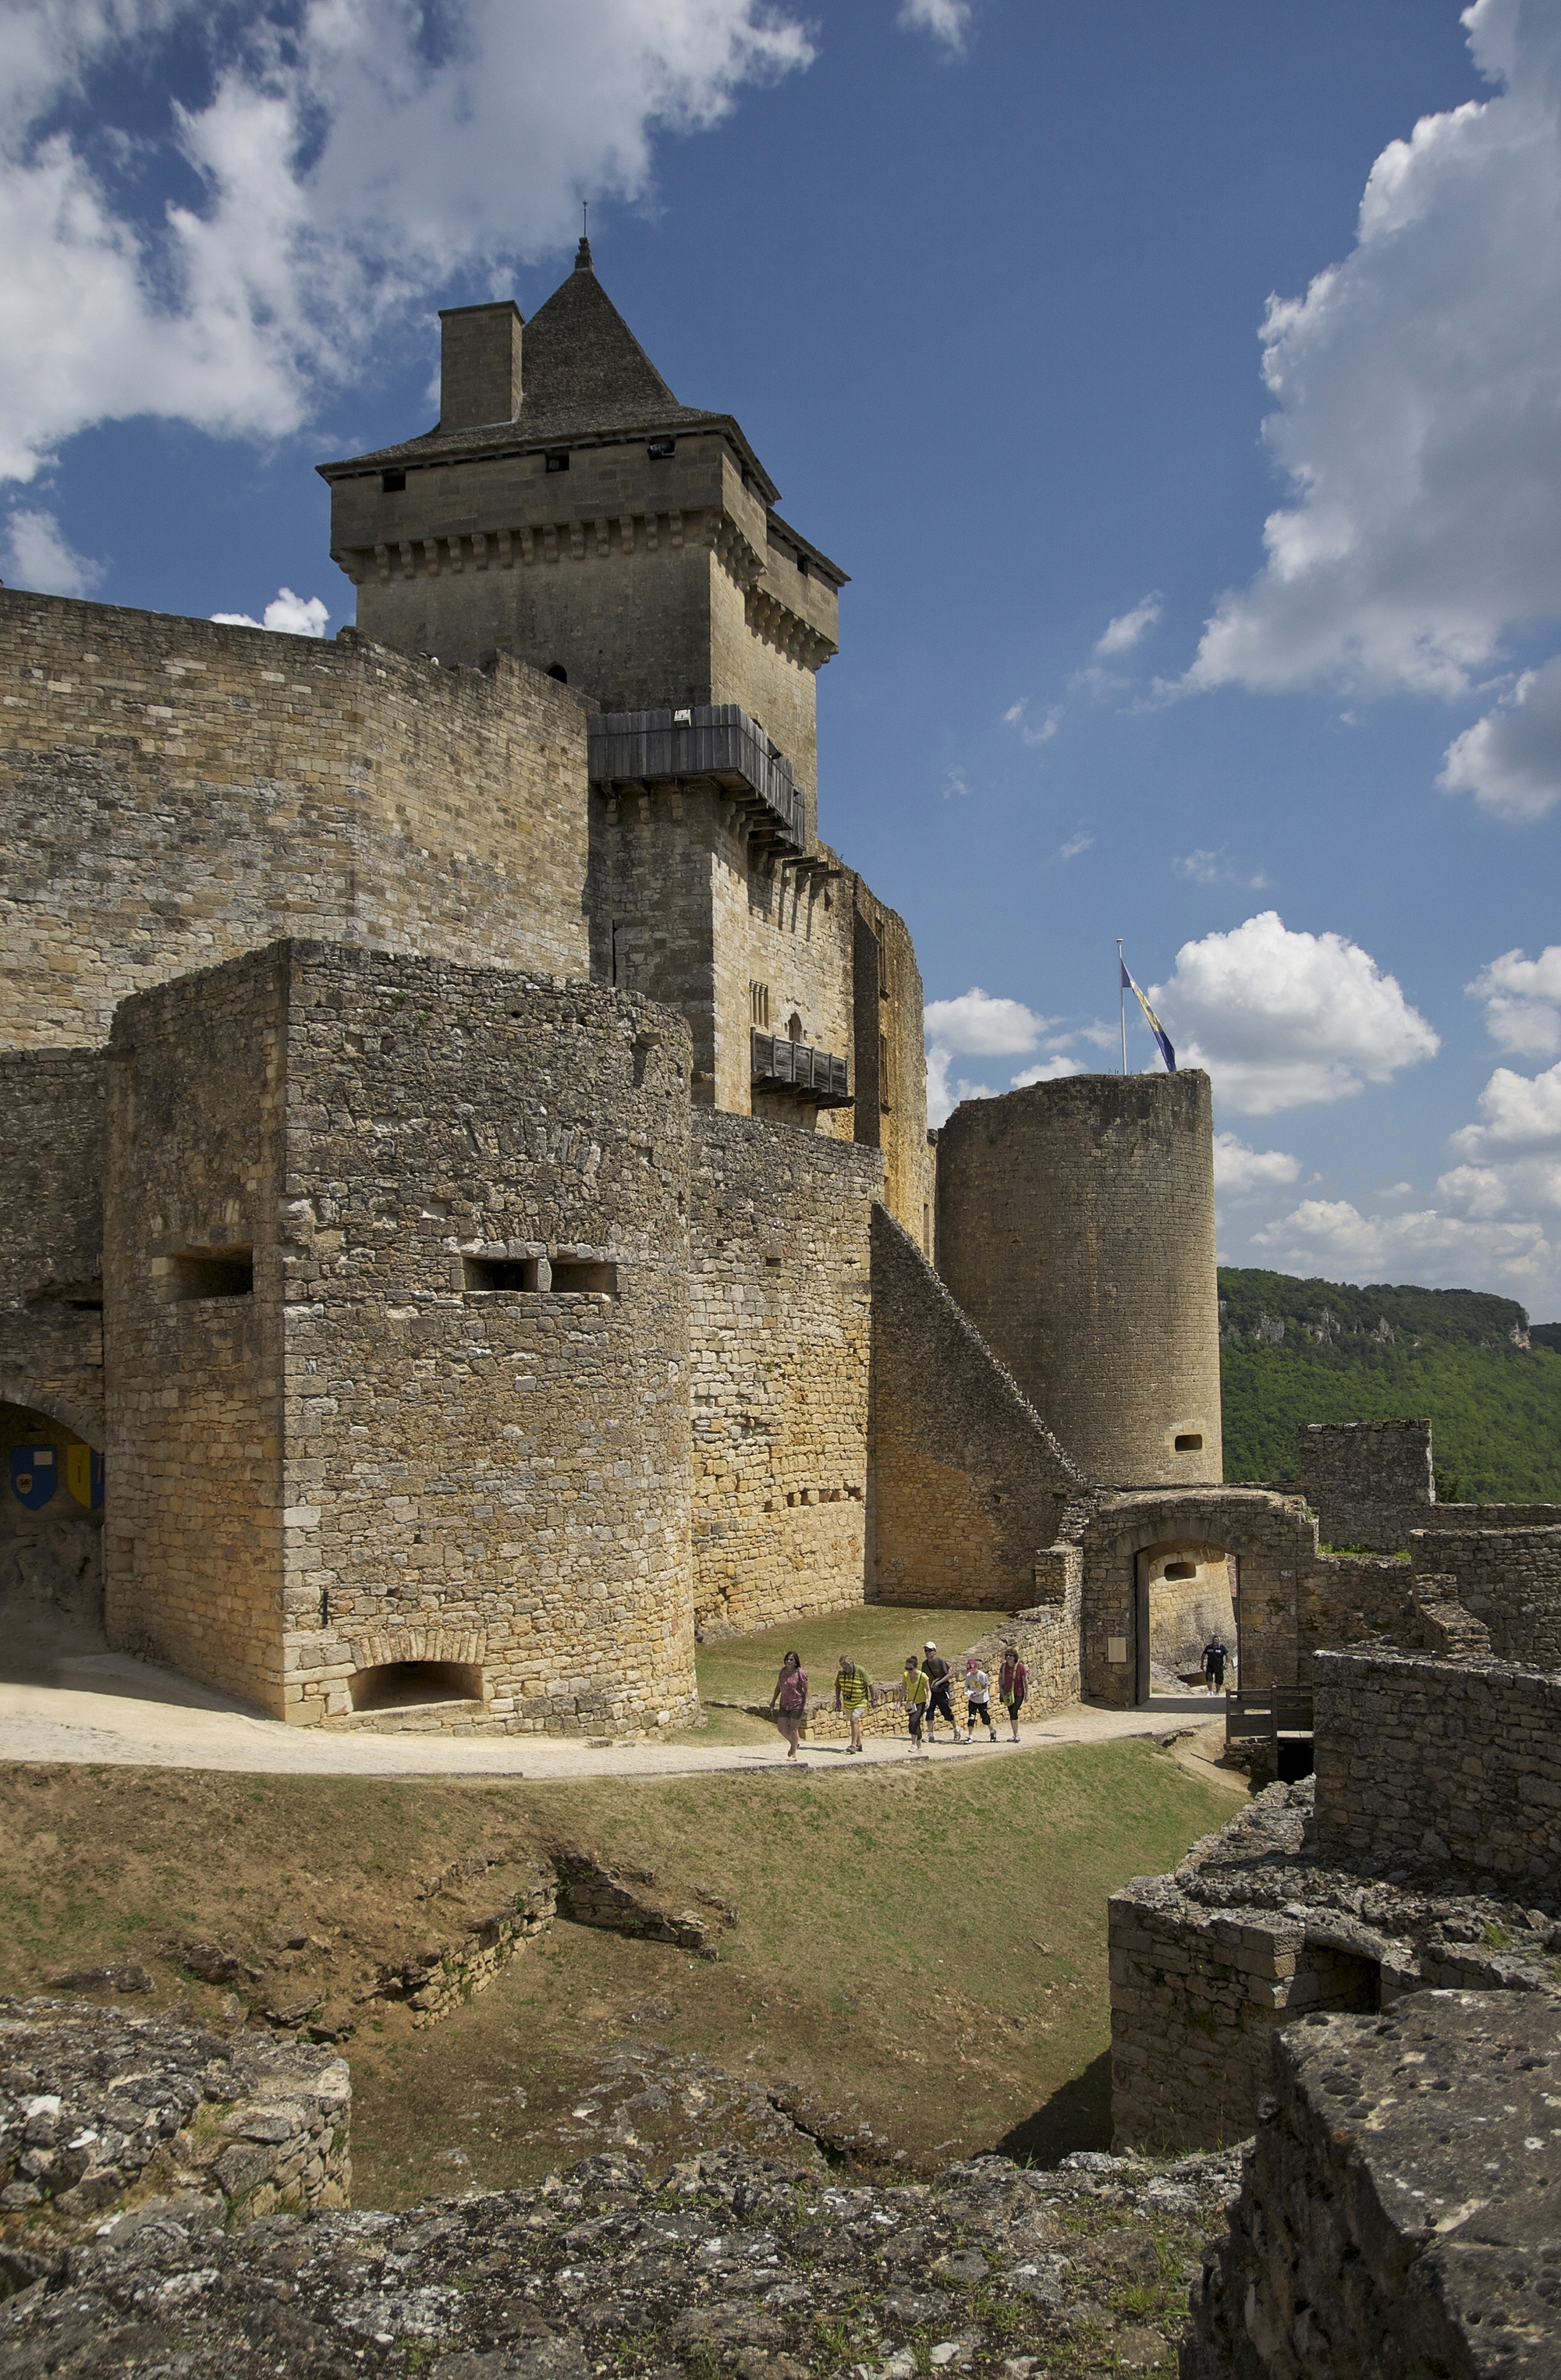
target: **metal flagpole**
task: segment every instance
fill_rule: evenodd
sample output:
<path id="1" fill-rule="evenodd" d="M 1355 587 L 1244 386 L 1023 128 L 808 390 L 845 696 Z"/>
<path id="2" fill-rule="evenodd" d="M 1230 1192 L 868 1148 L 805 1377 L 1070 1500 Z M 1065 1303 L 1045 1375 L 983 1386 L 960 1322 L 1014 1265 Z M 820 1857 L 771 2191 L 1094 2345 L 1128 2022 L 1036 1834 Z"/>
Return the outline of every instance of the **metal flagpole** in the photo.
<path id="1" fill-rule="evenodd" d="M 1116 947 L 1118 951 L 1119 1006 L 1121 1038 L 1121 1072 L 1125 1078 L 1128 1071 L 1126 1028 L 1125 991 L 1123 951 L 1123 938 L 1117 938 Z"/>

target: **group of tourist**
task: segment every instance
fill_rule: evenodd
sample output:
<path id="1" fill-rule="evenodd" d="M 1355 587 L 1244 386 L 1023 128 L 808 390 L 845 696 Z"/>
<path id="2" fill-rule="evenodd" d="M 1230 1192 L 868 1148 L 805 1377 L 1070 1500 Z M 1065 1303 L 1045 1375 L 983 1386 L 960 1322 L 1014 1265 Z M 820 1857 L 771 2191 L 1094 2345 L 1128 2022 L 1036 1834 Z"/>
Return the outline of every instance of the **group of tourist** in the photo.
<path id="1" fill-rule="evenodd" d="M 965 1660 L 966 1731 L 961 1732 L 954 1703 L 955 1681 L 950 1667 L 929 1640 L 920 1656 L 909 1654 L 904 1664 L 904 1704 L 913 1751 L 925 1754 L 935 1742 L 938 1718 L 945 1719 L 955 1745 L 972 1743 L 983 1726 L 992 1743 L 998 1741 L 993 1709 L 991 1678 L 973 1654 Z M 810 1678 L 797 1651 L 786 1653 L 769 1705 L 788 1744 L 787 1759 L 795 1759 L 806 1730 L 810 1699 Z M 872 1707 L 872 1688 L 866 1670 L 848 1655 L 841 1654 L 834 1684 L 834 1709 L 848 1720 L 850 1754 L 862 1752 L 862 1718 Z M 998 1701 L 1008 1715 L 1012 1742 L 1018 1742 L 1019 1714 L 1028 1695 L 1028 1672 L 1017 1646 L 1006 1647 L 997 1680 Z"/>

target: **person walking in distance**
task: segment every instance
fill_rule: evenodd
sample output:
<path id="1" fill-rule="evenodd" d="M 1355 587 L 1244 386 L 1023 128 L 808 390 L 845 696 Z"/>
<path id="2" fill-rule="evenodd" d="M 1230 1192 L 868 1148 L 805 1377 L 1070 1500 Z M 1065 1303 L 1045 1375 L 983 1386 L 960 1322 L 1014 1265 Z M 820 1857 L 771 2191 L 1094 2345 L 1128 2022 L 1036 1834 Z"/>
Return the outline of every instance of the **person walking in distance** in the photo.
<path id="1" fill-rule="evenodd" d="M 1027 1697 L 1028 1686 L 1027 1670 L 1016 1645 L 1009 1645 L 1006 1649 L 999 1674 L 999 1695 L 1009 1715 L 1012 1742 L 1019 1741 L 1019 1713 Z"/>
<path id="2" fill-rule="evenodd" d="M 848 1716 L 850 1729 L 849 1752 L 855 1755 L 862 1750 L 861 1731 L 863 1714 L 871 1706 L 872 1690 L 866 1672 L 847 1655 L 841 1654 L 835 1683 L 835 1709 Z"/>
<path id="3" fill-rule="evenodd" d="M 920 1666 L 916 1655 L 908 1655 L 904 1667 L 904 1696 L 913 1752 L 923 1752 L 922 1730 L 930 1694 L 929 1681 Z"/>
<path id="4" fill-rule="evenodd" d="M 809 1679 L 799 1652 L 787 1651 L 771 1698 L 771 1709 L 776 1713 L 780 1727 L 788 1742 L 787 1759 L 796 1759 L 799 1734 L 806 1718 L 809 1692 Z"/>
<path id="5" fill-rule="evenodd" d="M 966 1663 L 967 1730 L 970 1740 L 973 1741 L 979 1726 L 985 1726 L 992 1742 L 997 1740 L 990 1706 L 990 1682 L 988 1674 L 972 1657 Z"/>
<path id="6" fill-rule="evenodd" d="M 929 1686 L 927 1729 L 929 1742 L 936 1742 L 935 1723 L 940 1715 L 947 1718 L 956 1745 L 964 1741 L 959 1730 L 951 1697 L 951 1683 L 948 1664 L 940 1658 L 934 1643 L 929 1642 L 924 1645 L 921 1667 Z"/>
<path id="7" fill-rule="evenodd" d="M 1228 1648 L 1216 1632 L 1203 1648 L 1202 1666 L 1208 1690 L 1211 1694 L 1223 1692 L 1226 1668 L 1229 1657 Z"/>

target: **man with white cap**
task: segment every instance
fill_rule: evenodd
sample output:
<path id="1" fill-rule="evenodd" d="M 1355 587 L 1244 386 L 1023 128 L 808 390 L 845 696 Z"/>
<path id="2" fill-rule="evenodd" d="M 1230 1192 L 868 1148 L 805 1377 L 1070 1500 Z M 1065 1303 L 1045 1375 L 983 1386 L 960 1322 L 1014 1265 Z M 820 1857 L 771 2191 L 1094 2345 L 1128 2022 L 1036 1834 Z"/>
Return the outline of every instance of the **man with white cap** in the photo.
<path id="1" fill-rule="evenodd" d="M 951 1698 L 950 1674 L 947 1663 L 941 1658 L 933 1643 L 930 1641 L 925 1645 L 921 1667 L 930 1682 L 930 1696 L 927 1711 L 928 1742 L 935 1742 L 935 1721 L 940 1714 L 946 1718 L 953 1731 L 954 1743 L 957 1744 L 966 1740 L 959 1730 Z"/>

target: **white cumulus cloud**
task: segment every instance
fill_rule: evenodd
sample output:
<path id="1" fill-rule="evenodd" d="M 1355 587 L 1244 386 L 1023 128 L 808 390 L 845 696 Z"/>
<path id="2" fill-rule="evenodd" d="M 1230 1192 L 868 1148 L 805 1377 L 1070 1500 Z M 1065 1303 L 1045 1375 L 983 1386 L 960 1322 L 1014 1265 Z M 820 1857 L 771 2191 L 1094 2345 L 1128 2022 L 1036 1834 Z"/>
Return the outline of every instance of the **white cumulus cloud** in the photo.
<path id="1" fill-rule="evenodd" d="M 1433 1056 L 1440 1046 L 1437 1035 L 1366 952 L 1337 933 L 1290 931 L 1272 909 L 1255 916 L 1232 930 L 1182 945 L 1172 978 L 1149 994 L 1177 1045 L 1179 1063 L 1206 1067 L 1225 1105 L 1255 1115 L 1354 1096 L 1369 1082 L 1386 1082 L 1397 1070 Z"/>
<path id="2" fill-rule="evenodd" d="M 1561 656 L 1520 676 L 1510 697 L 1455 739 L 1449 747 L 1438 783 L 1445 790 L 1471 792 L 1482 807 L 1508 819 L 1530 820 L 1543 816 L 1561 797 Z"/>
<path id="3" fill-rule="evenodd" d="M 1433 1286 L 1457 1286 L 1475 1279 L 1497 1277 L 1532 1309 L 1557 1295 L 1556 1247 L 1542 1220 L 1530 1217 L 1498 1220 L 1453 1214 L 1435 1208 L 1391 1215 L 1363 1214 L 1348 1200 L 1307 1199 L 1251 1238 L 1279 1269 L 1363 1283 L 1396 1279 Z"/>
<path id="4" fill-rule="evenodd" d="M 1530 961 L 1520 950 L 1512 950 L 1490 963 L 1465 990 L 1486 1005 L 1486 1029 L 1497 1045 L 1519 1056 L 1539 1058 L 1561 1053 L 1561 944 L 1547 946 L 1536 960 Z"/>
<path id="5" fill-rule="evenodd" d="M 1134 607 L 1125 613 L 1111 619 L 1093 649 L 1096 655 L 1107 658 L 1131 650 L 1162 616 L 1163 600 L 1157 590 L 1146 596 Z"/>
<path id="6" fill-rule="evenodd" d="M 979 986 L 956 998 L 932 1002 L 926 1005 L 928 1111 L 931 1124 L 941 1125 L 954 1107 L 964 1100 L 999 1096 L 998 1087 L 955 1074 L 955 1062 L 959 1057 L 1013 1057 L 1030 1052 L 1048 1035 L 1055 1045 L 1031 1066 L 1010 1076 L 1006 1088 L 1020 1088 L 1080 1072 L 1080 1063 L 1065 1054 L 1059 1044 L 1073 1036 L 1055 1032 L 1047 1019 L 1017 1000 L 988 994 Z"/>
<path id="7" fill-rule="evenodd" d="M 1080 1063 L 1063 1053 L 1057 1052 L 1010 1077 L 1010 1088 L 1025 1088 L 1039 1083 L 1061 1079 L 1085 1071 Z"/>
<path id="8" fill-rule="evenodd" d="M 967 40 L 972 13 L 971 0 L 902 0 L 896 21 L 903 30 L 927 31 L 952 52 L 961 52 Z"/>
<path id="9" fill-rule="evenodd" d="M 1274 1187 L 1295 1183 L 1300 1172 L 1299 1160 L 1286 1152 L 1274 1149 L 1261 1151 L 1252 1148 L 1229 1131 L 1219 1131 L 1213 1138 L 1213 1175 L 1216 1193 L 1233 1198 L 1246 1197 Z"/>
<path id="10" fill-rule="evenodd" d="M 243 613 L 222 613 L 210 615 L 214 624 L 238 625 L 315 638 L 323 638 L 330 614 L 322 598 L 301 599 L 285 586 L 265 608 L 261 621 Z"/>
<path id="11" fill-rule="evenodd" d="M 1361 200 L 1354 249 L 1296 298 L 1272 299 L 1262 331 L 1264 377 L 1276 404 L 1264 432 L 1291 497 L 1265 524 L 1265 566 L 1246 589 L 1226 595 L 1208 625 L 1187 684 L 1274 688 L 1326 681 L 1369 689 L 1460 694 L 1493 658 L 1507 627 L 1561 614 L 1561 13 L 1546 0 L 1477 0 L 1462 18 L 1491 97 L 1425 117 L 1375 160 Z M 1548 670 L 1514 703 L 1455 746 L 1450 776 L 1498 809 L 1528 815 L 1555 795 L 1554 718 Z"/>
<path id="12" fill-rule="evenodd" d="M 9 515 L 5 577 L 8 584 L 32 591 L 65 597 L 89 596 L 103 577 L 105 565 L 79 553 L 62 533 L 56 516 L 42 509 L 18 508 Z"/>
<path id="13" fill-rule="evenodd" d="M 974 1055 L 1004 1055 L 1022 1053 L 1034 1048 L 1046 1027 L 1047 1020 L 1018 1001 L 988 994 L 977 986 L 960 996 L 928 1003 L 923 1014 L 927 1035 L 953 1052 Z"/>
<path id="14" fill-rule="evenodd" d="M 323 388 L 360 370 L 365 341 L 388 316 L 420 310 L 460 273 L 480 273 L 499 289 L 511 267 L 561 246 L 577 225 L 579 194 L 632 201 L 651 187 L 655 140 L 714 125 L 745 86 L 806 65 L 812 50 L 798 22 L 755 0 L 450 0 L 435 15 L 396 0 L 301 0 L 287 16 L 212 10 L 194 0 L 9 0 L 0 30 L 0 476 L 27 480 L 62 440 L 92 422 L 145 414 L 181 419 L 211 431 L 268 438 L 298 428 Z M 186 67 L 211 42 L 210 87 L 197 104 L 169 103 L 160 123 L 119 127 L 103 117 L 100 94 L 116 70 L 139 94 L 155 89 L 176 53 Z M 140 194 L 159 176 L 181 193 L 154 212 Z"/>

